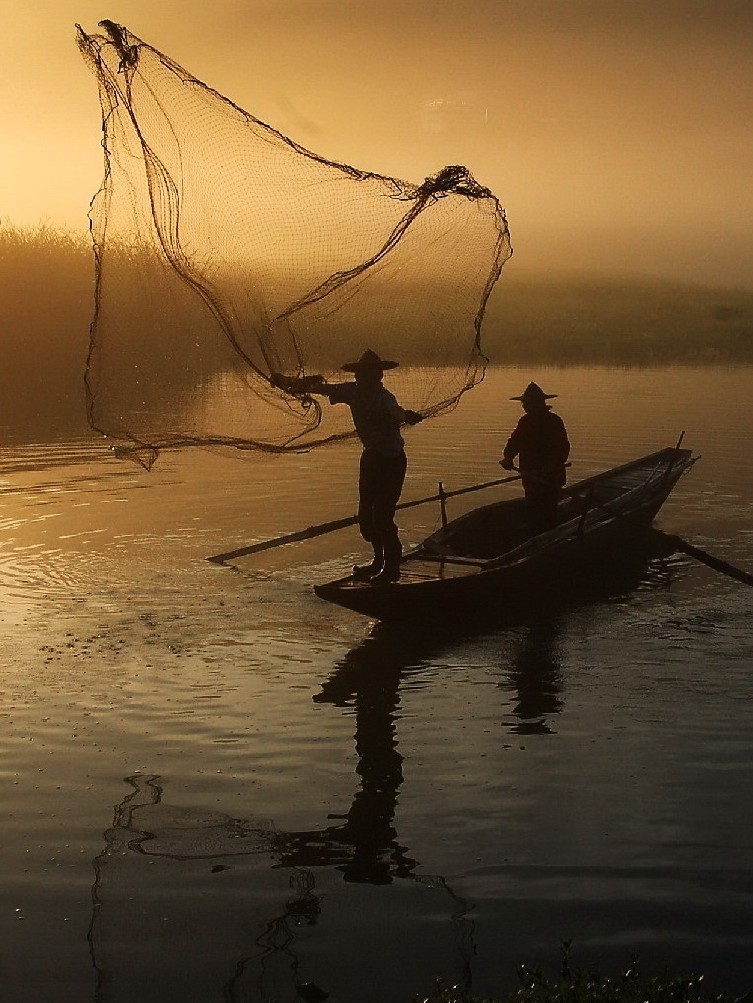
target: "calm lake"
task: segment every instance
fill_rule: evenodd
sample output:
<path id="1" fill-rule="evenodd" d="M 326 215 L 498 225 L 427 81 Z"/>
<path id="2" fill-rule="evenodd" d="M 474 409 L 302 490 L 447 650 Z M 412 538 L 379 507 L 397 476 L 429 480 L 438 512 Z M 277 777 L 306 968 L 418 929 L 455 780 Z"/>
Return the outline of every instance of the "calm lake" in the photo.
<path id="1" fill-rule="evenodd" d="M 316 599 L 310 585 L 341 573 L 366 553 L 354 528 L 219 567 L 205 557 L 354 512 L 358 447 L 354 442 L 291 457 L 197 449 L 164 453 L 150 473 L 112 456 L 98 438 L 26 443 L 18 429 L 6 428 L 0 454 L 3 852 L 0 858 L 1 995 L 10 1001 L 240 1001 L 294 1003 L 297 985 L 312 981 L 342 1003 L 404 1003 L 431 990 L 436 975 L 485 995 L 516 987 L 521 962 L 557 975 L 562 940 L 572 940 L 572 963 L 618 973 L 636 953 L 645 976 L 663 970 L 705 972 L 710 988 L 738 992 L 753 988 L 753 634 L 750 589 L 679 554 L 634 561 L 599 593 L 539 611 L 518 626 L 489 625 L 476 632 L 385 628 Z M 507 399 L 534 379 L 553 394 L 573 440 L 571 481 L 683 439 L 702 458 L 676 488 L 656 523 L 727 561 L 753 572 L 752 369 L 617 370 L 573 368 L 493 372 L 451 414 L 406 431 L 410 465 L 403 500 L 498 478 L 500 451 L 521 410 Z M 436 505 L 402 512 L 403 544 L 416 544 L 440 522 Z M 519 489 L 515 484 L 449 501 L 451 516 Z"/>

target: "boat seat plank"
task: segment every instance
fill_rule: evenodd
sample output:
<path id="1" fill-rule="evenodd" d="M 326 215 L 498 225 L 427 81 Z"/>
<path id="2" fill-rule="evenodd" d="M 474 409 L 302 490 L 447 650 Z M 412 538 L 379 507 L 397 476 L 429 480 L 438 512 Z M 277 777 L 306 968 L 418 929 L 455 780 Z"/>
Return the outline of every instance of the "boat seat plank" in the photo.
<path id="1" fill-rule="evenodd" d="M 477 557 L 460 555 L 453 553 L 444 553 L 438 549 L 433 548 L 421 553 L 420 560 L 441 563 L 445 563 L 469 565 L 477 567 L 482 567 L 486 565 L 489 559 Z"/>

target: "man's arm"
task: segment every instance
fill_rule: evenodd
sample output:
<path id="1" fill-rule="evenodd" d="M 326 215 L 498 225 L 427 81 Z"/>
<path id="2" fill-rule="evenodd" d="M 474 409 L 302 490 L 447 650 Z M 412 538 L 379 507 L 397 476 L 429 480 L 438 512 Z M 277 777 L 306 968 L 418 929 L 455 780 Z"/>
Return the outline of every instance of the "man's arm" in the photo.
<path id="1" fill-rule="evenodd" d="M 403 408 L 398 402 L 392 393 L 382 387 L 382 391 L 380 395 L 381 405 L 384 411 L 389 417 L 390 421 L 398 427 L 404 424 L 410 425 L 414 425 L 424 420 L 424 416 L 418 412 Z"/>
<path id="2" fill-rule="evenodd" d="M 503 469 L 510 470 L 515 469 L 514 464 L 514 460 L 519 452 L 520 426 L 518 425 L 510 436 L 504 448 L 502 457 L 499 462 Z"/>
<path id="3" fill-rule="evenodd" d="M 424 420 L 424 416 L 417 412 L 403 409 L 403 422 L 409 425 L 414 425 Z"/>
<path id="4" fill-rule="evenodd" d="M 305 377 L 290 377 L 277 373 L 270 374 L 270 381 L 272 385 L 288 393 L 295 394 L 310 394 L 314 393 L 328 396 L 326 380 L 320 375 L 313 375 Z"/>

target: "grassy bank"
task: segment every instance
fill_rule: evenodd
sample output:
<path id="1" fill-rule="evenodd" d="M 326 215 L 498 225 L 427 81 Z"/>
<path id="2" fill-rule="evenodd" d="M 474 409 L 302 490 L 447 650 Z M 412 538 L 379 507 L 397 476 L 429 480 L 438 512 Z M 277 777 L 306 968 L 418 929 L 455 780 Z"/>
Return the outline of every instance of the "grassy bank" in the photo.
<path id="1" fill-rule="evenodd" d="M 59 427 L 75 431 L 86 427 L 83 382 L 93 298 L 94 278 L 91 248 L 86 237 L 77 238 L 56 229 L 41 227 L 32 231 L 0 225 L 0 425 L 6 428 L 25 428 L 32 432 Z"/>
<path id="2" fill-rule="evenodd" d="M 647 366 L 656 365 L 753 364 L 753 291 L 728 290 L 647 279 L 591 279 L 582 276 L 556 277 L 518 277 L 511 266 L 494 292 L 487 315 L 483 341 L 484 349 L 495 364 Z"/>
<path id="3" fill-rule="evenodd" d="M 753 292 L 724 290 L 650 280 L 614 280 L 525 274 L 513 259 L 492 295 L 483 334 L 483 348 L 493 365 L 573 365 L 638 366 L 682 364 L 753 364 Z M 94 289 L 93 256 L 87 235 L 74 236 L 46 226 L 31 230 L 0 224 L 0 426 L 79 429 L 85 426 L 83 374 L 86 362 Z M 165 383 L 180 376 L 181 340 L 190 326 L 189 302 L 183 306 L 184 317 L 150 321 L 149 305 L 132 290 L 121 290 L 122 310 L 134 340 L 140 338 L 147 346 L 159 343 L 164 365 L 150 375 Z"/>

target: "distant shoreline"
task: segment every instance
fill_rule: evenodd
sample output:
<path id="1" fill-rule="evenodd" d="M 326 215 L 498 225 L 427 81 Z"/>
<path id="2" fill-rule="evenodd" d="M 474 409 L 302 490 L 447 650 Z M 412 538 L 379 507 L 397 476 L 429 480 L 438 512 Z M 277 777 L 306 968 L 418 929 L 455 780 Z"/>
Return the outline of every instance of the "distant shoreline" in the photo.
<path id="1" fill-rule="evenodd" d="M 715 365 L 720 366 L 753 365 L 753 290 L 715 288 L 652 278 L 555 274 L 533 275 L 512 259 L 491 294 L 481 336 L 481 348 L 491 366 L 591 366 L 630 367 Z M 64 401 L 79 394 L 89 348 L 89 332 L 94 302 L 94 271 L 92 251 L 88 239 L 48 227 L 27 230 L 0 223 L 0 329 L 3 333 L 0 360 L 0 391 L 11 411 L 68 408 Z M 180 331 L 158 331 L 166 352 L 177 347 Z M 467 334 L 459 345 L 458 364 L 463 365 L 471 346 Z M 407 346 L 403 364 L 418 361 Z M 431 296 L 441 296 L 443 290 L 429 287 Z M 425 296 L 427 287 L 415 291 Z"/>

